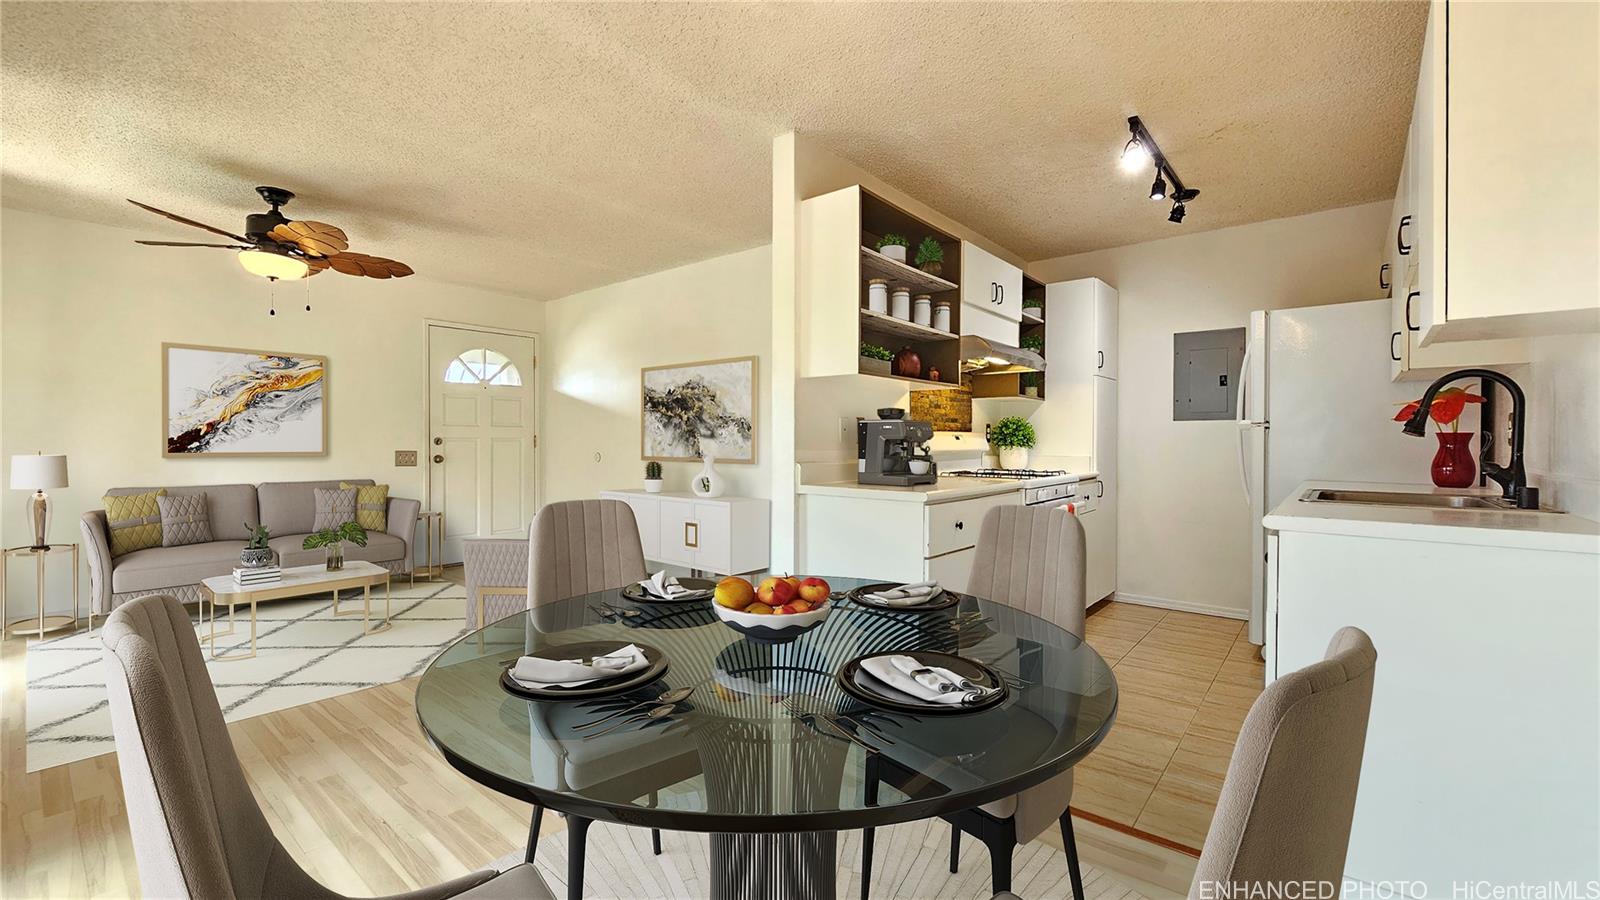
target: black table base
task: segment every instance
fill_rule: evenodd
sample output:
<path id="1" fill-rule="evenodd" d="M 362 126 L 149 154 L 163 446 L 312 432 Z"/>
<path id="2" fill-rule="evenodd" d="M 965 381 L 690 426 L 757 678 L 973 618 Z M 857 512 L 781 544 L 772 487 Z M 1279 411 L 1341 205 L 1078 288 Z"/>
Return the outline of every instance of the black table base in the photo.
<path id="1" fill-rule="evenodd" d="M 710 838 L 711 899 L 716 900 L 836 900 L 837 838 L 835 832 L 767 834 L 745 833 L 713 833 Z"/>

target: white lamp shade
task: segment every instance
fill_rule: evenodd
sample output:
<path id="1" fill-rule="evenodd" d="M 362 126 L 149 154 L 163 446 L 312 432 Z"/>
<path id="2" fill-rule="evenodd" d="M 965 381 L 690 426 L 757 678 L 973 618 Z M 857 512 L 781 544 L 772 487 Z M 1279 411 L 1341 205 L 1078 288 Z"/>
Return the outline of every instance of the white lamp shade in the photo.
<path id="1" fill-rule="evenodd" d="M 27 490 L 36 490 L 68 487 L 67 457 L 63 454 L 32 454 L 30 455 L 12 455 L 10 485 L 12 489 Z"/>

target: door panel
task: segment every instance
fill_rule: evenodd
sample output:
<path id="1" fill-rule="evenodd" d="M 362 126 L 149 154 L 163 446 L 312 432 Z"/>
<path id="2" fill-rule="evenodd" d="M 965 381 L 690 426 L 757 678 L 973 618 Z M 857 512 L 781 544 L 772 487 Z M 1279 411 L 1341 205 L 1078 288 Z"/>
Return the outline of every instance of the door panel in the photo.
<path id="1" fill-rule="evenodd" d="M 519 438 L 503 438 L 497 437 L 492 439 L 490 452 L 492 471 L 492 483 L 510 485 L 521 484 L 524 478 L 523 466 L 524 444 Z M 496 536 L 518 536 L 528 518 L 523 508 L 521 491 L 497 491 L 491 493 L 490 522 L 491 533 Z"/>
<path id="2" fill-rule="evenodd" d="M 435 448 L 436 454 L 443 457 L 443 462 L 434 464 L 435 474 L 441 483 L 443 504 L 442 508 L 445 514 L 445 538 L 447 545 L 453 544 L 459 549 L 460 538 L 475 535 L 478 518 L 478 483 L 479 465 L 478 440 L 469 438 L 447 438 Z M 446 559 L 460 558 L 447 555 Z"/>
<path id="3" fill-rule="evenodd" d="M 691 567 L 695 567 L 697 548 L 700 541 L 697 535 L 698 527 L 694 525 L 694 504 L 688 501 L 672 500 L 663 500 L 659 502 L 660 532 L 659 560 Z"/>
<path id="4" fill-rule="evenodd" d="M 1113 379 L 1117 378 L 1118 310 L 1118 297 L 1116 291 L 1106 284 L 1098 282 L 1094 284 L 1095 294 L 1095 340 L 1098 353 L 1096 375 Z"/>

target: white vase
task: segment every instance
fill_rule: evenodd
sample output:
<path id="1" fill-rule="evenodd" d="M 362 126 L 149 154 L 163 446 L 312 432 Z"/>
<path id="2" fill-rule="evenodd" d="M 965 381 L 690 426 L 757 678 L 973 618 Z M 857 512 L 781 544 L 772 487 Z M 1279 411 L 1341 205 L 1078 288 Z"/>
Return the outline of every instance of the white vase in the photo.
<path id="1" fill-rule="evenodd" d="M 647 479 L 643 479 L 644 489 L 647 493 L 659 493 L 662 491 L 663 479 Z"/>
<path id="2" fill-rule="evenodd" d="M 1011 470 L 1028 468 L 1029 448 L 1023 447 L 997 447 L 999 464 L 1001 468 Z"/>
<path id="3" fill-rule="evenodd" d="M 703 464 L 701 469 L 694 477 L 691 483 L 692 490 L 695 495 L 705 498 L 713 498 L 720 497 L 724 491 L 724 483 L 722 477 L 714 468 L 715 456 L 702 451 Z"/>

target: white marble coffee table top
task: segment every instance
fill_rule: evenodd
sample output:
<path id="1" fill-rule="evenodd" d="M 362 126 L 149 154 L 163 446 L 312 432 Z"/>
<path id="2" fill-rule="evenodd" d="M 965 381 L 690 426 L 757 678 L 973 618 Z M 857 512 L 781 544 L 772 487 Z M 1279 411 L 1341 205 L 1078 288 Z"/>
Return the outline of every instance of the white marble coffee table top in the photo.
<path id="1" fill-rule="evenodd" d="M 216 595 L 238 594 L 298 587 L 314 590 L 319 586 L 365 578 L 383 578 L 390 574 L 389 570 L 370 562 L 358 560 L 347 560 L 341 570 L 330 571 L 323 565 L 313 565 L 282 568 L 281 580 L 245 585 L 238 584 L 231 574 L 206 578 L 201 582 Z"/>

